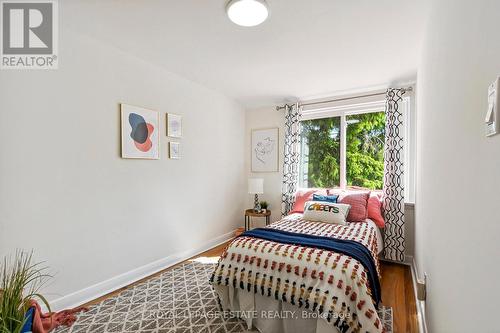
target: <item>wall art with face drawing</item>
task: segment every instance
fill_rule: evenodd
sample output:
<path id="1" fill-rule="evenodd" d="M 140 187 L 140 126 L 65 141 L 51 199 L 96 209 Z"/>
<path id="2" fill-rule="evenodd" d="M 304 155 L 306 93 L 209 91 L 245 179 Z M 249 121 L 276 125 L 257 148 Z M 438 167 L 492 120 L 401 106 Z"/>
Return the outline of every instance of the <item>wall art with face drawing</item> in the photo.
<path id="1" fill-rule="evenodd" d="M 125 104 L 120 104 L 121 112 L 121 154 L 122 158 L 151 159 L 159 159 L 159 112 Z"/>
<path id="2" fill-rule="evenodd" d="M 278 155 L 279 149 L 279 128 L 269 128 L 265 129 L 258 129 L 252 130 L 251 139 L 251 172 L 277 172 L 279 168 L 278 167 L 279 159 Z"/>

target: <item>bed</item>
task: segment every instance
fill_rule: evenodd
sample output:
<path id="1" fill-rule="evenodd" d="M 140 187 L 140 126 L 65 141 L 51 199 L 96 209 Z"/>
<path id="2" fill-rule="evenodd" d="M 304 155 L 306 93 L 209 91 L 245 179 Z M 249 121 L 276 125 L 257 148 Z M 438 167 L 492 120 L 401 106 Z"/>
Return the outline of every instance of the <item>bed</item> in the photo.
<path id="1" fill-rule="evenodd" d="M 331 240 L 335 242 L 353 244 L 363 248 L 370 256 L 373 267 L 364 259 L 354 252 L 350 255 L 343 250 L 336 251 L 291 241 L 287 243 L 245 234 L 234 239 L 224 251 L 210 280 L 218 296 L 221 308 L 246 321 L 248 328 L 257 328 L 261 333 L 354 332 L 383 332 L 383 327 L 376 310 L 380 297 L 378 253 L 382 250 L 382 236 L 380 230 L 373 221 L 369 220 L 343 225 L 303 220 L 303 214 L 292 214 L 262 229 L 263 234 L 302 235 L 308 239 Z"/>

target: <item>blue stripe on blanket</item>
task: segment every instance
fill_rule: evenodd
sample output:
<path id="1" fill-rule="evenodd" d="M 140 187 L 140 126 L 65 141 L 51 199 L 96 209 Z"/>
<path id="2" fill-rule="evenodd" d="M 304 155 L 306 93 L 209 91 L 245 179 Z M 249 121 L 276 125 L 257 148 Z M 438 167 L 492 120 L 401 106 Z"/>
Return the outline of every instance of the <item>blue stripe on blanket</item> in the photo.
<path id="1" fill-rule="evenodd" d="M 286 244 L 304 246 L 341 253 L 357 260 L 364 266 L 368 273 L 368 279 L 374 302 L 377 307 L 381 297 L 380 292 L 380 284 L 374 260 L 370 252 L 365 246 L 358 242 L 350 240 L 346 240 L 329 237 L 289 232 L 281 230 L 265 228 L 257 228 L 243 233 L 238 237 L 248 236 Z"/>

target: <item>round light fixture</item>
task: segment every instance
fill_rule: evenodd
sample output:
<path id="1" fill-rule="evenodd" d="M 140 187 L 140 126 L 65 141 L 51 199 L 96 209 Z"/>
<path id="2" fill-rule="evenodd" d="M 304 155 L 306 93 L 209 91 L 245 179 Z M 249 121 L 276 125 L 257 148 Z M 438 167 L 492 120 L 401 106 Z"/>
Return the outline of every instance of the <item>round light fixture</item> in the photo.
<path id="1" fill-rule="evenodd" d="M 256 26 L 264 22 L 267 18 L 269 14 L 268 8 L 265 0 L 230 0 L 226 7 L 226 11 L 229 18 L 232 22 L 238 25 L 248 27 Z"/>

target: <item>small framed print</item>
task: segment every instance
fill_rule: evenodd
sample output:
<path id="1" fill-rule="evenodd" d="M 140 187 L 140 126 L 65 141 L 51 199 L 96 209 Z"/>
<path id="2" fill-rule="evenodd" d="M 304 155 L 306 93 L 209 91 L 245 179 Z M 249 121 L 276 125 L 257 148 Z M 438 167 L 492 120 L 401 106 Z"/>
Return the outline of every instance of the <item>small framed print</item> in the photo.
<path id="1" fill-rule="evenodd" d="M 169 158 L 172 159 L 179 159 L 181 158 L 180 153 L 180 143 L 178 142 L 169 142 Z"/>
<path id="2" fill-rule="evenodd" d="M 168 113 L 167 114 L 167 136 L 172 137 L 178 138 L 182 137 L 182 116 L 176 114 Z"/>

